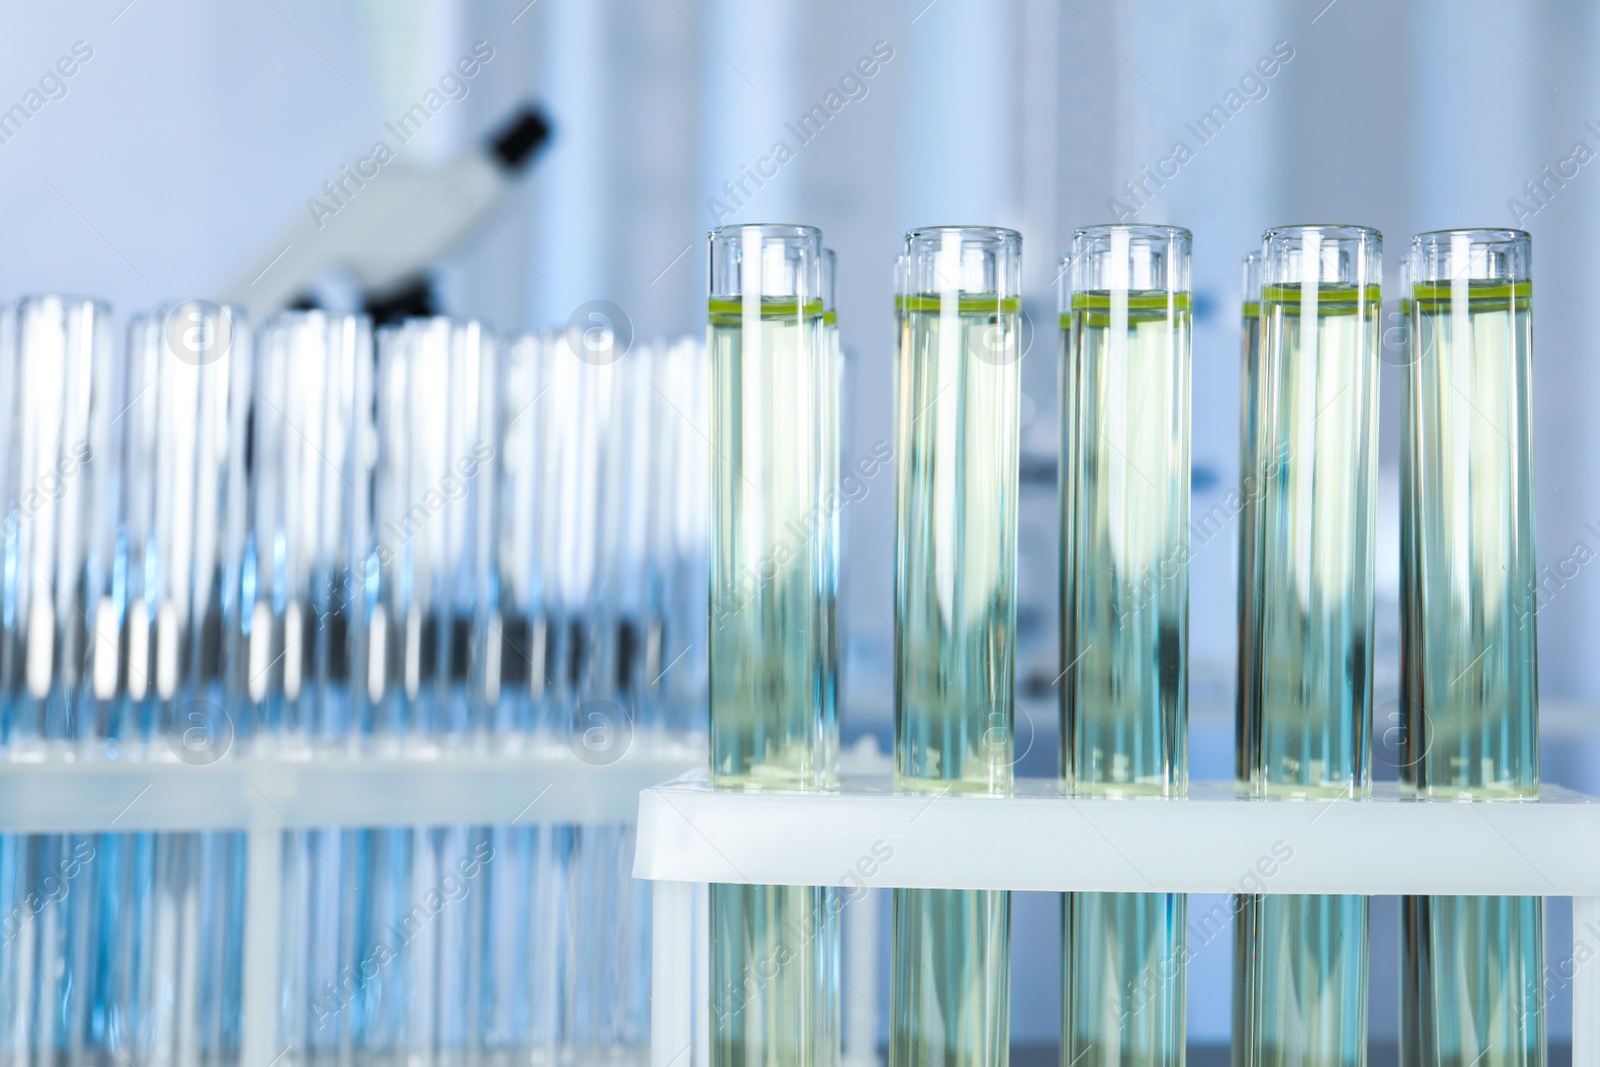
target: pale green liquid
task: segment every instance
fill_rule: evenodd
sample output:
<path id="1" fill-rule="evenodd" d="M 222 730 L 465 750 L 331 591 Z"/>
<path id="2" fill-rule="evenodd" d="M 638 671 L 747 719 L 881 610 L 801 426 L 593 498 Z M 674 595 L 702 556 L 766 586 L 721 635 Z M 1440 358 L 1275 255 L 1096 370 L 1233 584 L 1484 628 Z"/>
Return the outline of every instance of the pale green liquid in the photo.
<path id="1" fill-rule="evenodd" d="M 1262 488 L 1251 515 L 1252 570 L 1240 576 L 1257 609 L 1244 636 L 1253 676 L 1242 681 L 1247 699 L 1259 699 L 1252 783 L 1259 794 L 1307 798 L 1363 796 L 1370 792 L 1370 725 L 1379 290 L 1376 286 L 1264 286 L 1261 307 L 1262 348 L 1250 469 Z M 1366 1062 L 1367 900 L 1352 896 L 1263 896 L 1242 901 L 1235 978 L 1235 1013 L 1245 1024 L 1235 1038 L 1235 1064 L 1346 1067 Z"/>
<path id="2" fill-rule="evenodd" d="M 1538 765 L 1531 416 L 1531 286 L 1524 281 L 1416 284 L 1411 302 L 1415 361 L 1410 370 L 1404 447 L 1412 469 L 1407 491 L 1411 540 L 1403 591 L 1412 704 L 1408 709 L 1402 781 L 1417 795 L 1432 798 L 1520 799 L 1538 797 Z M 1408 1066 L 1519 1067 L 1544 1064 L 1542 899 L 1535 897 L 1433 897 L 1405 899 L 1402 1062 Z"/>
<path id="3" fill-rule="evenodd" d="M 1190 322 L 1187 294 L 1148 293 L 1076 293 L 1065 359 L 1063 418 L 1062 666 L 1063 766 L 1069 789 L 1115 794 L 1164 794 L 1184 791 L 1188 780 L 1186 755 L 1190 444 L 1189 421 Z"/>
<path id="4" fill-rule="evenodd" d="M 836 772 L 837 736 L 833 717 L 835 525 L 822 501 L 838 466 L 831 361 L 822 332 L 820 304 L 800 310 L 793 299 L 749 304 L 712 300 L 708 343 L 712 370 L 711 440 L 713 516 L 710 553 L 711 587 L 709 634 L 711 777 L 718 787 L 808 789 L 825 787 Z M 712 1062 L 717 1067 L 790 1064 L 836 1064 L 840 1055 L 837 888 L 714 885 L 710 893 Z"/>
<path id="5" fill-rule="evenodd" d="M 1077 894 L 1065 894 L 1063 913 L 1064 958 L 1062 1064 L 1066 1067 L 1134 1067 L 1141 1064 L 1180 1067 L 1185 1061 L 1185 960 L 1186 896 L 1179 894 Z"/>
<path id="6" fill-rule="evenodd" d="M 1367 1061 L 1368 899 L 1360 896 L 1263 895 L 1246 897 L 1238 913 L 1240 935 L 1235 945 L 1245 958 L 1235 961 L 1234 1017 L 1244 1028 L 1235 1032 L 1233 1054 L 1234 1067 L 1361 1067 Z"/>
<path id="7" fill-rule="evenodd" d="M 1063 770 L 1068 789 L 1100 795 L 1181 794 L 1186 790 L 1189 465 L 1190 321 L 1188 293 L 1101 291 L 1075 294 L 1064 334 L 1062 629 Z M 1179 894 L 1068 894 L 1064 903 L 1063 1064 L 1181 1064 L 1184 1059 L 1184 898 Z"/>
<path id="8" fill-rule="evenodd" d="M 1413 505 L 1415 573 L 1409 593 L 1416 598 L 1414 655 L 1419 684 L 1415 728 L 1407 731 L 1407 782 L 1417 792 L 1428 797 L 1527 798 L 1538 794 L 1535 598 L 1537 593 L 1533 536 L 1530 323 L 1526 282 L 1514 305 L 1509 282 L 1462 285 L 1458 294 L 1447 284 L 1416 285 L 1413 305 L 1416 327 L 1408 445 L 1414 452 Z"/>
<path id="9" fill-rule="evenodd" d="M 1302 293 L 1298 286 L 1268 286 L 1262 296 L 1263 376 L 1253 469 L 1267 472 L 1254 518 L 1259 554 L 1253 575 L 1243 576 L 1261 606 L 1256 628 L 1250 635 L 1261 708 L 1261 737 L 1256 779 L 1258 790 L 1271 795 L 1321 797 L 1364 794 L 1370 787 L 1371 634 L 1373 615 L 1373 585 L 1378 317 L 1379 293 L 1374 285 L 1363 298 L 1353 286 L 1325 286 Z"/>
<path id="10" fill-rule="evenodd" d="M 823 785 L 831 772 L 828 756 L 832 746 L 825 697 L 832 671 L 830 628 L 835 527 L 821 500 L 837 473 L 837 438 L 831 425 L 830 361 L 824 353 L 820 314 L 796 315 L 795 303 L 768 300 L 757 317 L 741 317 L 737 303 L 716 301 L 709 330 L 712 389 L 711 438 L 713 520 L 710 545 L 711 593 L 709 634 L 711 766 L 714 785 L 807 788 Z"/>
<path id="11" fill-rule="evenodd" d="M 1545 1047 L 1542 898 L 1535 897 L 1437 897 L 1403 897 L 1403 942 L 1400 1063 L 1406 1067 L 1541 1067 L 1546 1062 Z"/>
<path id="12" fill-rule="evenodd" d="M 892 1026 L 890 1049 L 891 1067 L 984 1065 L 999 1067 L 1009 1063 L 1009 942 L 1010 893 L 1001 891 L 896 890 L 893 897 Z"/>
<path id="13" fill-rule="evenodd" d="M 835 887 L 760 886 L 717 884 L 710 886 L 710 962 L 712 1063 L 724 1067 L 785 1067 L 789 1065 L 838 1064 L 840 1054 L 839 889 Z"/>
<path id="14" fill-rule="evenodd" d="M 942 305 L 937 295 L 901 298 L 897 395 L 896 712 L 896 780 L 900 788 L 1005 794 L 1012 786 L 1016 544 L 1020 384 L 1018 300 L 963 295 L 958 306 Z M 1009 1046 L 1009 893 L 897 889 L 894 900 L 891 1067 L 1005 1065 Z"/>

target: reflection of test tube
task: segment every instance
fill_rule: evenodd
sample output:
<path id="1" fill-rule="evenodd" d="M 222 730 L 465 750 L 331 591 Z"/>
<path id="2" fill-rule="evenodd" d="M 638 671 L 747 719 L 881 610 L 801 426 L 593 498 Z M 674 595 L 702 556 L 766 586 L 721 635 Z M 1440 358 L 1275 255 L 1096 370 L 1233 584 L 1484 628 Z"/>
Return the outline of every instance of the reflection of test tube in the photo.
<path id="1" fill-rule="evenodd" d="M 374 731 L 385 748 L 408 742 L 462 744 L 482 729 L 483 656 L 473 652 L 486 644 L 488 627 L 478 605 L 492 605 L 490 558 L 484 539 L 496 452 L 492 444 L 494 342 L 479 323 L 436 318 L 414 320 L 378 331 L 378 363 L 375 384 L 378 446 L 374 480 L 373 551 L 378 577 L 378 602 L 372 612 L 372 648 L 385 651 L 380 682 L 372 686 Z"/>
<path id="2" fill-rule="evenodd" d="M 828 586 L 833 529 L 823 519 L 822 495 L 838 459 L 829 449 L 826 358 L 821 340 L 821 234 L 812 227 L 747 225 L 722 227 L 710 235 L 711 480 L 710 650 L 711 774 L 713 785 L 736 788 L 819 789 L 834 776 L 823 697 L 831 686 L 825 641 L 833 591 Z M 838 888 L 714 884 L 710 889 L 712 1064 L 721 1067 L 745 1063 L 835 1064 L 839 1057 Z"/>
<path id="3" fill-rule="evenodd" d="M 140 726 L 124 723 L 96 700 L 95 673 L 118 671 L 118 641 L 102 642 L 97 636 L 120 625 L 115 608 L 88 599 L 110 586 L 116 480 L 112 450 L 112 356 L 108 308 L 91 300 L 51 295 L 24 299 L 15 317 L 16 342 L 0 351 L 0 399 L 7 422 L 3 458 L 0 519 L 4 522 L 0 587 L 7 608 L 0 619 L 6 669 L 1 679 L 0 748 L 14 754 L 70 744 L 94 745 L 100 741 L 137 751 L 146 739 Z"/>
<path id="4" fill-rule="evenodd" d="M 1244 257 L 1241 314 L 1241 427 L 1239 461 L 1240 474 L 1239 489 L 1240 500 L 1237 593 L 1237 639 L 1235 777 L 1246 785 L 1252 781 L 1257 758 L 1253 747 L 1260 734 L 1259 696 L 1250 688 L 1256 676 L 1250 653 L 1251 645 L 1244 635 L 1254 632 L 1259 604 L 1246 577 L 1255 575 L 1258 527 L 1254 512 L 1261 493 L 1264 472 L 1253 467 L 1253 444 L 1258 428 L 1260 401 L 1257 393 L 1264 377 L 1260 374 L 1261 336 L 1260 307 L 1262 271 L 1261 253 L 1253 251 Z"/>
<path id="5" fill-rule="evenodd" d="M 353 709 L 364 704 L 367 693 L 365 588 L 370 472 L 364 453 L 372 400 L 372 336 L 365 317 L 294 311 L 280 315 L 264 325 L 254 361 L 251 456 L 253 465 L 245 504 L 244 587 L 253 599 L 241 607 L 241 708 L 251 708 L 254 729 L 268 741 L 290 746 L 321 743 L 358 749 L 364 739 Z"/>
<path id="6" fill-rule="evenodd" d="M 1362 226 L 1297 226 L 1268 231 L 1263 244 L 1262 343 L 1256 431 L 1249 466 L 1263 488 L 1254 510 L 1255 571 L 1241 576 L 1260 609 L 1247 635 L 1254 676 L 1244 682 L 1261 701 L 1253 780 L 1258 794 L 1307 798 L 1365 796 L 1370 790 L 1370 705 L 1381 236 Z M 1367 900 L 1356 896 L 1257 895 L 1241 900 L 1236 981 L 1250 1027 L 1236 1038 L 1235 1062 L 1255 1065 L 1315 1060 L 1337 1067 L 1366 1062 Z"/>
<path id="7" fill-rule="evenodd" d="M 1411 461 L 1403 505 L 1410 540 L 1402 581 L 1407 679 L 1402 768 L 1402 787 L 1423 799 L 1534 800 L 1539 792 L 1536 666 L 1536 585 L 1531 415 L 1531 238 L 1518 230 L 1454 230 L 1421 234 L 1412 240 L 1409 257 L 1412 358 L 1407 374 L 1402 458 Z M 1402 1064 L 1477 1063 L 1493 1067 L 1544 1063 L 1542 900 L 1537 897 L 1408 897 L 1403 900 Z"/>
<path id="8" fill-rule="evenodd" d="M 899 341 L 896 427 L 897 491 L 895 600 L 896 664 L 895 738 L 896 782 L 902 788 L 1003 794 L 1012 790 L 1015 613 L 1020 389 L 1020 235 L 1003 229 L 944 227 L 909 232 L 897 302 Z M 1002 891 L 898 890 L 894 893 L 891 1067 L 910 1067 L 922 1063 L 1003 1064 L 1009 1043 L 1009 893 Z"/>
<path id="9" fill-rule="evenodd" d="M 1181 795 L 1186 792 L 1191 327 L 1190 233 L 1171 226 L 1111 225 L 1077 231 L 1070 260 L 1070 285 L 1063 284 L 1062 621 L 1062 751 L 1064 778 L 1075 793 L 1094 795 Z M 1064 896 L 1063 1063 L 1181 1064 L 1183 1058 L 1185 897 L 1180 894 L 1071 893 Z"/>

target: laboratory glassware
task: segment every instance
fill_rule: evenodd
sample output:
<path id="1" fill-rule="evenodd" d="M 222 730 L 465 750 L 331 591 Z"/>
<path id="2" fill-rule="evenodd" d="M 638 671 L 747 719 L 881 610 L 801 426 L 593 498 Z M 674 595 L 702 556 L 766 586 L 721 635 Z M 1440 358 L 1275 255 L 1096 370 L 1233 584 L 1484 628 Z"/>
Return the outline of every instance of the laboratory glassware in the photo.
<path id="1" fill-rule="evenodd" d="M 1190 233 L 1168 226 L 1110 225 L 1077 231 L 1063 280 L 1062 524 L 1061 652 L 1062 766 L 1067 789 L 1082 796 L 1183 795 L 1187 790 L 1187 680 L 1191 336 Z M 1063 899 L 1063 1063 L 1177 1065 L 1184 1061 L 1185 897 L 1181 894 L 1067 893 Z"/>
<path id="2" fill-rule="evenodd" d="M 1021 336 L 1020 236 L 1011 230 L 937 226 L 908 233 L 897 301 L 895 648 L 895 779 L 901 789 L 1003 794 L 1011 791 L 1014 771 L 1013 722 Z M 913 1067 L 922 1062 L 988 1066 L 1007 1062 L 1009 1037 L 1009 892 L 897 889 L 894 896 L 890 1067 Z"/>
<path id="3" fill-rule="evenodd" d="M 1252 779 L 1258 795 L 1328 801 L 1369 795 L 1372 625 L 1381 236 L 1365 227 L 1312 225 L 1269 230 L 1264 236 L 1257 424 L 1249 462 L 1263 489 L 1254 512 L 1255 572 L 1241 575 L 1257 612 L 1245 633 L 1253 676 L 1240 682 L 1261 703 Z M 1235 995 L 1250 1026 L 1235 1038 L 1235 1063 L 1251 1067 L 1316 1060 L 1338 1067 L 1366 1062 L 1367 899 L 1354 896 L 1252 895 L 1240 901 Z"/>
<path id="4" fill-rule="evenodd" d="M 836 589 L 832 587 L 833 527 L 824 520 L 823 494 L 837 466 L 823 331 L 820 231 L 806 226 L 744 225 L 719 228 L 709 236 L 708 345 L 711 363 L 711 502 L 709 632 L 711 782 L 721 788 L 820 789 L 834 779 L 836 746 L 827 712 L 832 666 L 826 642 Z M 840 1053 L 838 888 L 721 884 L 710 887 L 712 1063 L 718 1067 L 754 1062 L 837 1063 Z"/>
<path id="5" fill-rule="evenodd" d="M 1538 799 L 1539 790 L 1536 652 L 1537 578 L 1534 537 L 1532 398 L 1531 237 L 1519 230 L 1442 230 L 1413 237 L 1409 253 L 1411 351 L 1403 429 L 1403 457 L 1411 460 L 1404 503 L 1411 538 L 1402 581 L 1405 657 L 1411 672 L 1403 729 L 1402 787 L 1420 799 L 1513 801 Z M 1520 1067 L 1545 1063 L 1543 903 L 1539 897 L 1403 897 L 1402 1062 L 1409 1067 L 1438 1063 Z"/>

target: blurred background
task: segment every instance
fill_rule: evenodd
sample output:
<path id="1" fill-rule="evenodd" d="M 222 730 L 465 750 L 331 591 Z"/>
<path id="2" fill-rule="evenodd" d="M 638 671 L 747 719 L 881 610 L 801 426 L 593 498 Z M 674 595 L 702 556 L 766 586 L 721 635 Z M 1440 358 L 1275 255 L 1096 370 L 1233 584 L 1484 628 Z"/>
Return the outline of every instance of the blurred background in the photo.
<path id="1" fill-rule="evenodd" d="M 270 282 L 297 243 L 333 234 L 392 172 L 441 168 L 484 145 L 526 101 L 541 106 L 553 134 L 524 177 L 499 196 L 467 184 L 437 194 L 477 219 L 430 271 L 439 308 L 511 331 L 586 322 L 597 308 L 640 339 L 702 331 L 706 230 L 723 222 L 797 221 L 820 226 L 839 259 L 838 306 L 848 363 L 845 464 L 891 438 L 892 265 L 906 229 L 934 223 L 994 223 L 1022 231 L 1027 320 L 1019 738 L 1024 774 L 1055 773 L 1057 262 L 1077 226 L 1125 219 L 1182 224 L 1194 230 L 1192 772 L 1197 779 L 1230 774 L 1236 532 L 1225 495 L 1238 483 L 1239 259 L 1269 226 L 1293 222 L 1361 222 L 1384 232 L 1389 285 L 1411 234 L 1445 226 L 1520 226 L 1534 233 L 1536 452 L 1545 781 L 1600 790 L 1600 659 L 1590 651 L 1600 617 L 1600 580 L 1583 563 L 1600 550 L 1600 481 L 1591 474 L 1600 425 L 1590 414 L 1600 377 L 1590 302 L 1600 285 L 1593 243 L 1600 221 L 1600 8 L 1574 0 L 909 0 L 866 4 L 855 0 L 242 0 L 98 0 L 12 7 L 0 48 L 0 196 L 10 209 L 0 241 L 0 300 L 49 289 L 105 297 L 120 317 L 174 298 L 234 296 Z M 872 732 L 888 745 L 893 474 L 882 471 L 845 510 L 846 739 Z M 1396 375 L 1407 354 L 1385 341 L 1378 679 L 1374 735 L 1391 778 L 1397 718 Z M 1059 1020 L 1055 898 L 1018 899 L 1015 963 L 1013 1029 L 1019 1043 L 1053 1043 Z M 1190 964 L 1190 1031 L 1200 1044 L 1226 1039 L 1229 951 L 1220 938 Z M 1391 900 L 1374 908 L 1373 1037 L 1394 1034 L 1395 909 Z M 334 309 L 360 304 L 360 280 L 334 269 L 316 274 L 304 294 Z M 1570 955 L 1569 911 L 1551 908 L 1552 966 Z M 1564 1032 L 1570 1009 L 1555 1003 L 1551 1033 Z"/>

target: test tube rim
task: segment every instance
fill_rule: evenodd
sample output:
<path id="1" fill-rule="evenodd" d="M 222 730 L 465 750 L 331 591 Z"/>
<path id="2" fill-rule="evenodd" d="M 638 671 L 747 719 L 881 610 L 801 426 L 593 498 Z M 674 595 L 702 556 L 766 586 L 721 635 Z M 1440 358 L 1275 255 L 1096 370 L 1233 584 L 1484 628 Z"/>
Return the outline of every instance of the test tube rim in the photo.
<path id="1" fill-rule="evenodd" d="M 1089 225 L 1075 229 L 1073 235 L 1073 245 L 1081 239 L 1094 234 L 1122 231 L 1142 237 L 1162 238 L 1168 240 L 1181 239 L 1193 244 L 1193 232 L 1188 228 L 1171 224 L 1125 223 L 1120 222 Z M 1069 252 L 1063 259 L 1072 258 Z"/>
<path id="2" fill-rule="evenodd" d="M 1023 235 L 1015 229 L 987 225 L 959 224 L 955 225 L 938 225 L 914 227 L 905 233 L 905 245 L 908 251 L 917 242 L 935 236 L 942 236 L 949 233 L 959 234 L 964 243 L 968 241 L 1001 244 L 1013 244 L 1020 250 Z"/>
<path id="3" fill-rule="evenodd" d="M 1506 280 L 1521 282 L 1530 281 L 1532 272 L 1532 235 L 1529 231 L 1510 227 L 1465 227 L 1423 231 L 1412 236 L 1402 261 L 1410 271 L 1410 283 L 1440 281 L 1433 271 L 1418 271 L 1416 261 L 1426 247 L 1442 245 L 1448 250 L 1454 237 L 1465 237 L 1474 247 L 1511 247 L 1517 250 L 1516 260 L 1522 268 Z"/>
<path id="4" fill-rule="evenodd" d="M 1293 236 L 1316 230 L 1324 239 L 1345 240 L 1373 240 L 1381 249 L 1382 233 L 1376 228 L 1364 225 L 1343 223 L 1306 223 L 1271 227 L 1262 232 L 1262 249 L 1273 239 Z"/>
<path id="5" fill-rule="evenodd" d="M 740 223 L 715 227 L 707 232 L 707 239 L 711 242 L 735 235 L 741 235 L 750 230 L 760 231 L 761 237 L 816 238 L 820 245 L 822 234 L 821 228 L 809 224 L 787 223 Z"/>

